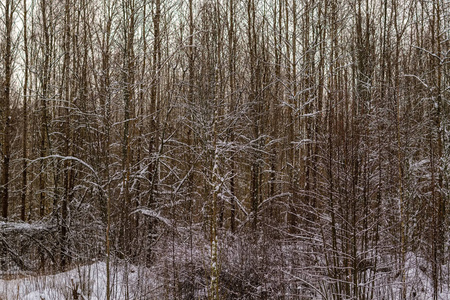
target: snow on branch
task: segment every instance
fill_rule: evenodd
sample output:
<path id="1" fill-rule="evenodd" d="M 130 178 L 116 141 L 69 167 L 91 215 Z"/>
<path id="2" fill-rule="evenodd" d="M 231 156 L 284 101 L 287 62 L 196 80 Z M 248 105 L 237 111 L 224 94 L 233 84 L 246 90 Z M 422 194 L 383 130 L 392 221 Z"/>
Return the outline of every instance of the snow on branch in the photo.
<path id="1" fill-rule="evenodd" d="M 165 224 L 169 227 L 173 227 L 172 222 L 168 219 L 163 217 L 157 212 L 151 209 L 147 208 L 139 208 L 135 210 L 130 214 L 140 213 L 144 215 L 158 220 Z"/>
<path id="2" fill-rule="evenodd" d="M 53 227 L 53 226 L 41 223 L 37 223 L 31 224 L 27 223 L 9 222 L 2 222 L 4 221 L 0 222 L 0 232 L 3 233 L 11 233 L 26 232 L 30 233 L 35 232 L 50 231 Z"/>

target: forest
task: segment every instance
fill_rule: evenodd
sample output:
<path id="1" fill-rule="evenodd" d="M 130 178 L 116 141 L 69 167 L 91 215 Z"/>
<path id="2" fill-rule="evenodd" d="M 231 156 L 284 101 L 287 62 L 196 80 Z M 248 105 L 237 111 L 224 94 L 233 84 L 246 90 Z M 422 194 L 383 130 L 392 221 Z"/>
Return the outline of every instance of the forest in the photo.
<path id="1" fill-rule="evenodd" d="M 447 299 L 450 295 L 450 216 L 447 212 L 450 177 L 450 2 L 439 0 L 1 0 L 0 13 L 0 279 L 35 278 L 80 269 L 97 262 L 104 266 L 103 293 L 95 298 L 89 286 L 94 273 L 84 274 L 63 299 L 338 299 Z M 3 294 L 0 287 L 0 299 L 33 299 Z"/>

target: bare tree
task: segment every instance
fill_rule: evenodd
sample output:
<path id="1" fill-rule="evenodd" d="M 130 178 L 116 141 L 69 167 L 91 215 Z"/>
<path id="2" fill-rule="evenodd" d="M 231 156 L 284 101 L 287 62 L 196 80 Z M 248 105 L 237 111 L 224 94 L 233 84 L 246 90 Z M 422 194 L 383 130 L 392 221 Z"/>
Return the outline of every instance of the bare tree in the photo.
<path id="1" fill-rule="evenodd" d="M 11 109 L 11 90 L 12 86 L 11 82 L 13 74 L 13 22 L 15 9 L 17 5 L 11 0 L 7 0 L 4 4 L 4 23 L 5 27 L 3 57 L 3 67 L 4 71 L 2 83 L 1 121 L 2 135 L 2 170 L 0 184 L 1 186 L 0 197 L 2 204 L 2 218 L 8 219 L 9 197 L 10 175 L 11 142 L 11 124 L 12 120 Z"/>

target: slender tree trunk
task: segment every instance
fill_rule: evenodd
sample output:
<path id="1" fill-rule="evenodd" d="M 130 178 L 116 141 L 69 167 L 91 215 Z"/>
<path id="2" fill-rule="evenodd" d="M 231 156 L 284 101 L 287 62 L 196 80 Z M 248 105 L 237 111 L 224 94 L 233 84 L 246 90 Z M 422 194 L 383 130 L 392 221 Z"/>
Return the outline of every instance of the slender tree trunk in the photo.
<path id="1" fill-rule="evenodd" d="M 259 140 L 261 132 L 261 108 L 260 87 L 260 63 L 258 60 L 258 47 L 256 31 L 256 10 L 254 0 L 247 0 L 248 29 L 249 54 L 250 58 L 250 90 L 249 99 L 253 115 L 252 121 L 253 137 L 253 155 L 251 166 L 251 185 L 250 189 L 251 207 L 253 216 L 252 223 L 252 229 L 256 231 L 258 224 L 258 211 L 260 199 L 260 188 L 261 164 L 260 160 L 261 156 L 260 150 L 261 141 Z"/>
<path id="2" fill-rule="evenodd" d="M 9 199 L 10 162 L 11 150 L 11 122 L 12 118 L 11 113 L 11 106 L 10 102 L 11 92 L 12 65 L 13 61 L 12 52 L 12 31 L 13 21 L 14 5 L 13 0 L 6 0 L 5 5 L 5 24 L 6 28 L 5 35 L 5 42 L 6 46 L 4 56 L 4 75 L 3 92 L 1 112 L 2 122 L 2 132 L 3 136 L 2 141 L 2 170 L 0 184 L 0 199 L 2 203 L 2 217 L 6 220 L 8 219 Z"/>
<path id="3" fill-rule="evenodd" d="M 102 37 L 102 73 L 103 75 L 100 81 L 100 102 L 102 114 L 101 116 L 102 120 L 101 125 L 102 129 L 102 155 L 105 159 L 102 177 L 104 181 L 106 195 L 104 195 L 106 201 L 103 205 L 102 209 L 104 213 L 104 221 L 106 225 L 105 239 L 106 257 L 106 300 L 110 300 L 112 288 L 111 281 L 111 238 L 110 234 L 111 230 L 111 189 L 110 166 L 110 136 L 111 114 L 110 73 L 111 36 L 112 20 L 113 13 L 111 7 L 111 3 L 108 1 L 104 1 L 103 4 L 105 28 Z"/>
<path id="4" fill-rule="evenodd" d="M 131 144 L 133 129 L 132 130 L 133 123 L 132 121 L 134 108 L 132 102 L 134 95 L 133 91 L 134 87 L 134 45 L 135 23 L 135 10 L 134 1 L 130 0 L 124 0 L 123 7 L 124 20 L 125 24 L 124 29 L 124 52 L 122 76 L 123 86 L 124 118 L 123 138 L 122 147 L 123 197 L 123 201 L 121 210 L 122 214 L 122 225 L 121 236 L 122 250 L 125 255 L 129 255 L 130 247 L 132 236 L 130 213 L 131 203 L 130 186 Z"/>
<path id="5" fill-rule="evenodd" d="M 70 1 L 66 0 L 64 8 L 64 40 L 63 45 L 64 49 L 63 74 L 62 78 L 63 82 L 62 87 L 64 90 L 63 94 L 66 100 L 65 111 L 65 116 L 64 133 L 66 137 L 65 144 L 65 156 L 72 156 L 71 145 L 73 142 L 73 136 L 71 133 L 71 95 L 69 70 L 70 60 L 70 30 L 71 20 Z M 63 271 L 69 262 L 68 249 L 68 203 L 72 195 L 71 186 L 72 179 L 71 178 L 71 162 L 68 160 L 64 162 L 64 196 L 62 197 L 61 208 L 61 247 L 60 251 L 61 261 L 61 267 Z"/>
<path id="6" fill-rule="evenodd" d="M 236 55 L 235 32 L 235 15 L 234 0 L 229 0 L 228 3 L 229 12 L 228 43 L 228 48 L 229 56 L 228 67 L 230 75 L 229 80 L 229 95 L 230 93 L 229 112 L 231 113 L 235 112 L 236 108 L 236 102 L 235 98 L 236 88 L 236 68 L 235 63 Z M 230 180 L 231 207 L 230 208 L 230 230 L 234 233 L 236 229 L 236 193 L 235 178 L 236 174 L 235 159 L 235 154 L 233 150 L 230 155 L 231 159 L 231 163 L 230 167 L 231 171 Z M 230 125 L 228 135 L 231 143 L 233 143 L 235 139 L 234 132 L 234 126 Z"/>
<path id="7" fill-rule="evenodd" d="M 44 59 L 40 79 L 42 88 L 40 99 L 41 118 L 40 122 L 40 154 L 41 158 L 46 157 L 48 149 L 48 108 L 47 103 L 48 99 L 48 90 L 50 79 L 50 58 L 51 54 L 50 35 L 50 30 L 47 18 L 47 7 L 48 5 L 46 0 L 41 0 L 41 5 L 42 21 L 44 40 L 43 50 L 44 54 Z M 40 162 L 39 181 L 39 214 L 41 218 L 44 217 L 46 206 L 46 183 L 45 162 L 43 158 Z"/>
<path id="8" fill-rule="evenodd" d="M 22 144 L 22 156 L 23 161 L 22 168 L 22 179 L 21 202 L 21 220 L 26 222 L 26 213 L 27 187 L 27 171 L 28 165 L 27 161 L 28 153 L 27 148 L 28 126 L 28 77 L 29 69 L 28 71 L 29 60 L 27 28 L 27 10 L 26 0 L 23 0 L 23 31 L 24 53 L 25 57 L 24 76 L 23 99 L 23 121 Z"/>

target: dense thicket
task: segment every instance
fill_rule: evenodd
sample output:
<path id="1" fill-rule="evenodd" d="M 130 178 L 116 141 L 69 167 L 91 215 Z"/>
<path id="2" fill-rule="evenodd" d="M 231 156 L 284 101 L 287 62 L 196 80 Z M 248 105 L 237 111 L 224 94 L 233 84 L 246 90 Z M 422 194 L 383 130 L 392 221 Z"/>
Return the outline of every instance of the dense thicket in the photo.
<path id="1" fill-rule="evenodd" d="M 1 269 L 61 270 L 92 259 L 119 259 L 136 264 L 161 265 L 161 278 L 166 278 L 160 292 L 170 298 L 251 299 L 303 299 L 310 297 L 329 299 L 410 299 L 418 287 L 409 271 L 413 258 L 424 258 L 420 270 L 432 281 L 435 299 L 448 283 L 449 216 L 447 212 L 450 156 L 448 127 L 449 111 L 449 3 L 439 0 L 324 0 L 207 0 L 203 1 L 119 0 L 4 0 L 0 7 L 1 86 L 0 111 L 1 151 L 0 194 L 2 213 L 1 244 Z M 25 243 L 30 245 L 18 252 L 14 249 Z M 23 222 L 35 225 L 32 232 Z"/>

